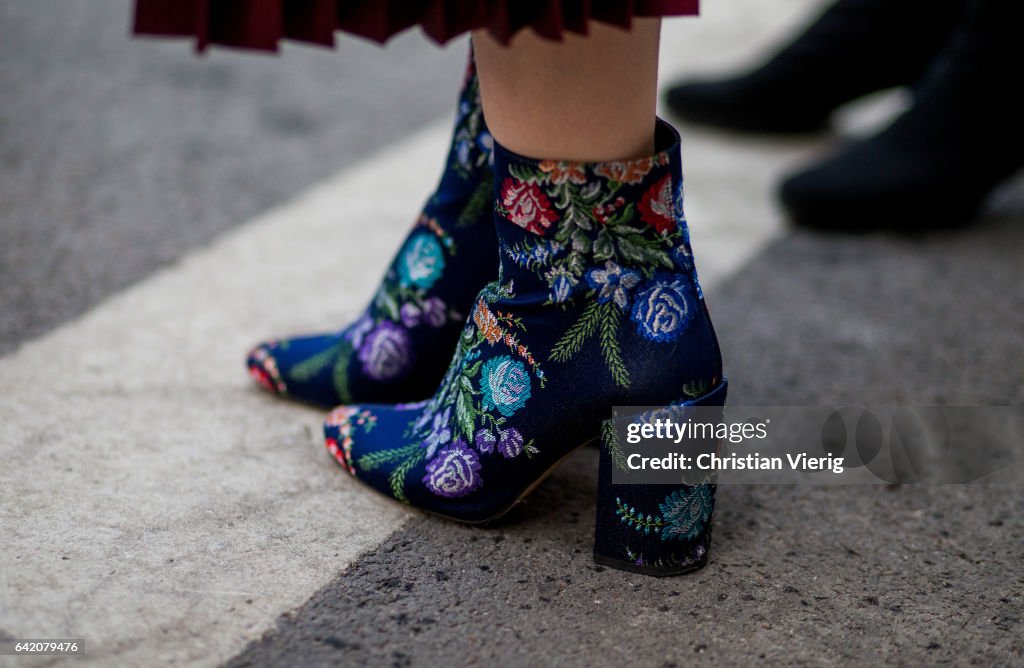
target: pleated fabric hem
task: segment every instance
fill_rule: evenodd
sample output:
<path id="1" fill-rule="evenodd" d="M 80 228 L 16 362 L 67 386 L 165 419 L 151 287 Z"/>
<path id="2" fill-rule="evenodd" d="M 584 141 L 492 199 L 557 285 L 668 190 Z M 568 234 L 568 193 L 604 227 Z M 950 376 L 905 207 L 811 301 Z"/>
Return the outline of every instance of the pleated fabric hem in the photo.
<path id="1" fill-rule="evenodd" d="M 634 18 L 698 14 L 699 0 L 274 0 L 136 0 L 133 33 L 140 35 L 194 37 L 197 51 L 203 51 L 211 44 L 276 52 L 283 38 L 333 48 L 336 32 L 341 31 L 382 43 L 402 31 L 417 26 L 440 45 L 469 31 L 485 28 L 497 39 L 506 44 L 521 29 L 531 28 L 544 38 L 560 41 L 566 32 L 586 34 L 591 20 L 628 29 Z"/>

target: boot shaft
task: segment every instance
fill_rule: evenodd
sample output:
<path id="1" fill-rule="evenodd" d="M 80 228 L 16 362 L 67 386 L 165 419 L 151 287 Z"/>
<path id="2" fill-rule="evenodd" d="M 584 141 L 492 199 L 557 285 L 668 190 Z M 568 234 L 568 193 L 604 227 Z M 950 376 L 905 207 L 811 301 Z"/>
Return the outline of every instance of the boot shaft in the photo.
<path id="1" fill-rule="evenodd" d="M 484 118 L 474 57 L 471 49 L 457 103 L 456 116 L 446 166 L 433 198 L 435 204 L 450 202 L 462 205 L 482 182 L 489 182 L 490 170 L 493 163 L 493 141 Z"/>
<path id="2" fill-rule="evenodd" d="M 683 208 L 680 140 L 674 128 L 658 120 L 655 155 L 633 160 L 591 163 L 530 160 L 495 145 L 495 220 L 500 256 L 499 283 L 503 291 L 498 308 L 515 312 L 553 341 L 541 356 L 547 368 L 566 367 L 558 373 L 579 373 L 598 395 L 618 403 L 669 403 L 714 385 L 721 377 L 721 356 L 696 275 Z"/>

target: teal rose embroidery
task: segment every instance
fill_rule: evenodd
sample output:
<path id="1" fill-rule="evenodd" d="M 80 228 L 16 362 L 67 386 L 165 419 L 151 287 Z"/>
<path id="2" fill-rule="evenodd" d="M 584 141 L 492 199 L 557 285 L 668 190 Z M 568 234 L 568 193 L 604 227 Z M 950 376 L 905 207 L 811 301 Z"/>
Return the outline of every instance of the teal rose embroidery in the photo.
<path id="1" fill-rule="evenodd" d="M 531 394 L 531 380 L 524 364 L 506 355 L 492 358 L 484 362 L 481 373 L 482 406 L 487 410 L 495 409 L 508 418 L 525 405 Z"/>
<path id="2" fill-rule="evenodd" d="M 444 253 L 441 244 L 435 236 L 427 232 L 412 235 L 404 245 L 400 254 L 398 265 L 399 280 L 403 286 L 415 286 L 425 290 L 429 289 L 442 275 L 445 265 Z"/>

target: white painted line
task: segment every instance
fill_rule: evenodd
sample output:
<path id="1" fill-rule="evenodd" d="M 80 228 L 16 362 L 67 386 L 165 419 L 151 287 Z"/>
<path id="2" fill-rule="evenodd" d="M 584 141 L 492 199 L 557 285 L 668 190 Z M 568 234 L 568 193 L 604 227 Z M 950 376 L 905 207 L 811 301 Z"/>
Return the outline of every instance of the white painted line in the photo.
<path id="1" fill-rule="evenodd" d="M 224 236 L 214 244 L 107 301 L 89 313 L 0 360 L 0 533 L 0 628 L 19 637 L 74 637 L 87 639 L 89 656 L 81 665 L 219 664 L 271 626 L 280 613 L 298 606 L 360 554 L 375 547 L 406 520 L 408 513 L 350 480 L 327 456 L 320 438 L 321 411 L 286 404 L 258 390 L 243 371 L 246 348 L 267 335 L 337 326 L 359 312 L 434 182 L 450 130 L 444 121 Z"/>
<path id="2" fill-rule="evenodd" d="M 360 310 L 436 179 L 450 129 L 445 120 L 251 222 L 0 361 L 0 532 L 0 629 L 21 637 L 85 637 L 90 655 L 75 665 L 217 665 L 272 626 L 278 615 L 301 604 L 361 554 L 377 546 L 411 515 L 342 475 L 320 445 L 321 412 L 277 401 L 257 390 L 244 374 L 242 358 L 248 346 L 265 336 L 340 326 Z M 768 194 L 777 171 L 807 147 L 781 146 L 684 132 L 688 214 L 705 285 L 712 288 L 783 229 Z M 675 33 L 695 34 L 695 24 L 681 21 L 666 28 L 665 80 L 670 80 L 708 46 Z M 764 3 L 763 15 L 780 3 Z"/>

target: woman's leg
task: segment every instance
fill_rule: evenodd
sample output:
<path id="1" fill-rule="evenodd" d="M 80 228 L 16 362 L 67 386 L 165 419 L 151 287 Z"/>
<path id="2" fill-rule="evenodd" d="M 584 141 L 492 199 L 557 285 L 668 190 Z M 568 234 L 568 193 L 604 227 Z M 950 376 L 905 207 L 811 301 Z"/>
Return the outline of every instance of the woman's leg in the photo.
<path id="1" fill-rule="evenodd" d="M 495 139 L 511 151 L 531 157 L 593 162 L 634 158 L 652 155 L 654 147 L 660 19 L 636 19 L 630 32 L 593 22 L 588 36 L 565 35 L 563 43 L 547 40 L 528 30 L 520 31 L 506 48 L 484 30 L 473 35 L 485 117 Z"/>

